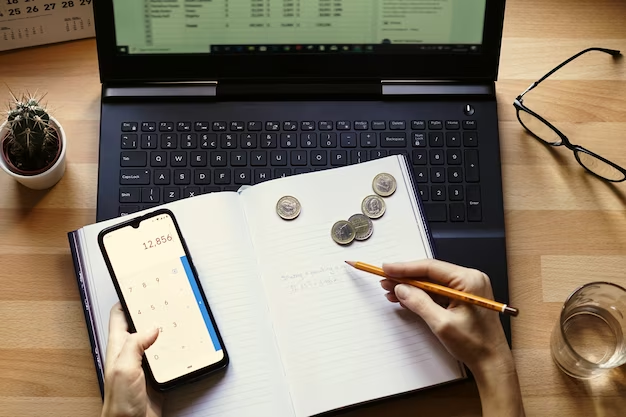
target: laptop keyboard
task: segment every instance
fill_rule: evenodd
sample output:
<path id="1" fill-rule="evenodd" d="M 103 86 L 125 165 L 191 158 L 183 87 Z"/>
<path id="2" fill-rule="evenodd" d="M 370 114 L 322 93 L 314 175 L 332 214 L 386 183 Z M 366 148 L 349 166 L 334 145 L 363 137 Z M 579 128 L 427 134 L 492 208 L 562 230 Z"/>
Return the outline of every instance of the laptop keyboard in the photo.
<path id="1" fill-rule="evenodd" d="M 421 196 L 430 222 L 482 222 L 482 217 L 477 122 L 473 120 L 329 120 L 323 121 L 125 121 L 121 126 L 120 186 L 119 191 L 119 214 L 124 215 L 181 199 L 219 191 L 237 191 L 241 186 L 257 184 L 271 179 L 353 164 L 397 154 L 405 154 L 412 163 Z"/>

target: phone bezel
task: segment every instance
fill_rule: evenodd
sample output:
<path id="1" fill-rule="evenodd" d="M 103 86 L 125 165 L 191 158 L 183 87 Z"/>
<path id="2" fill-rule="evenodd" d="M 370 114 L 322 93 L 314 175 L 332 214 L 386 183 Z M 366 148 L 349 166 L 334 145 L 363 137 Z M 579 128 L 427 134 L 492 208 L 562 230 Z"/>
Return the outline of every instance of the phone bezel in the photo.
<path id="1" fill-rule="evenodd" d="M 135 224 L 139 226 L 142 222 L 154 217 L 165 214 L 169 215 L 172 220 L 200 292 L 203 301 L 207 309 L 209 317 L 213 326 L 224 355 L 223 359 L 216 363 L 181 376 L 169 381 L 162 383 L 156 381 L 149 363 L 145 355 L 142 360 L 144 371 L 152 387 L 161 392 L 168 391 L 176 387 L 195 381 L 226 367 L 229 363 L 229 356 L 218 327 L 206 297 L 191 256 L 174 214 L 169 209 L 159 209 L 144 215 L 136 217 L 102 230 L 98 235 L 98 243 L 102 254 L 127 320 L 129 327 L 129 332 L 135 333 L 136 329 L 131 315 L 130 314 L 113 268 L 104 245 L 104 238 L 106 235 L 126 227 L 131 227 Z"/>

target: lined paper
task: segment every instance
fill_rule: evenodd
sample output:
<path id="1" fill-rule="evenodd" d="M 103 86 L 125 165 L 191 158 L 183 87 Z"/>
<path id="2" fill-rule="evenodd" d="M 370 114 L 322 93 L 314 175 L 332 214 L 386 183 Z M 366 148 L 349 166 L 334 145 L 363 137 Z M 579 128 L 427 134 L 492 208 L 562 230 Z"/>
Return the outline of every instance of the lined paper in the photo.
<path id="1" fill-rule="evenodd" d="M 200 278 L 201 282 L 230 358 L 230 364 L 225 372 L 219 372 L 214 376 L 168 393 L 164 404 L 164 416 L 231 416 L 235 417 L 258 416 L 288 416 L 294 413 L 280 360 L 277 351 L 266 304 L 264 289 L 258 275 L 256 261 L 237 193 L 222 193 L 197 197 L 168 205 L 177 219 Z M 97 236 L 100 230 L 117 222 L 113 220 L 84 228 L 84 235 L 88 248 L 90 271 L 90 295 L 96 315 L 97 330 L 101 351 L 105 352 L 110 308 L 118 299 L 97 244 Z"/>
<path id="2" fill-rule="evenodd" d="M 405 184 L 406 169 L 396 156 L 349 167 L 338 176 L 331 171 L 286 178 L 246 190 L 243 194 L 251 234 L 268 297 L 273 323 L 297 416 L 307 416 L 386 396 L 447 382 L 464 376 L 459 364 L 438 341 L 419 317 L 387 301 L 379 283 L 380 277 L 351 269 L 343 261 L 354 260 L 380 265 L 384 262 L 403 261 L 433 257 L 416 220 L 417 203 Z M 383 218 L 374 221 L 374 234 L 368 241 L 354 243 L 347 247 L 337 245 L 331 238 L 330 231 L 333 224 L 359 212 L 362 199 L 372 193 L 372 179 L 380 172 L 390 172 L 398 181 L 398 189 L 394 195 L 385 199 L 387 211 Z M 293 195 L 302 203 L 302 212 L 297 220 L 284 222 L 275 213 L 276 200 L 285 195 Z"/>

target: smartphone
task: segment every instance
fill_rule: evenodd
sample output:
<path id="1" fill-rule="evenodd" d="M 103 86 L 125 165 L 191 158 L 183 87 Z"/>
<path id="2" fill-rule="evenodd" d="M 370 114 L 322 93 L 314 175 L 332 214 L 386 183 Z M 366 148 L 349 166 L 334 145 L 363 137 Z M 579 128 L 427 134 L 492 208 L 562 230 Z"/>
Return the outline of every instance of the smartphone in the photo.
<path id="1" fill-rule="evenodd" d="M 101 231 L 98 237 L 99 245 L 119 298 L 125 312 L 131 332 L 142 332 L 154 327 L 159 328 L 159 335 L 155 343 L 146 350 L 143 363 L 145 372 L 152 386 L 159 391 L 165 391 L 200 378 L 226 367 L 230 361 L 219 331 L 208 304 L 190 255 L 173 213 L 165 208 L 156 211 Z"/>

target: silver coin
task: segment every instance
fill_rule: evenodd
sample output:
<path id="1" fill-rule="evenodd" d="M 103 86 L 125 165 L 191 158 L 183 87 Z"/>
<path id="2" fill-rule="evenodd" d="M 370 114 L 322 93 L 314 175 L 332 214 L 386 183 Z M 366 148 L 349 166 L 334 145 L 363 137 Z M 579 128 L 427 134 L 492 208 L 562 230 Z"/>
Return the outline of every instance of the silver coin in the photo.
<path id="1" fill-rule="evenodd" d="M 353 242 L 356 236 L 356 231 L 353 225 L 349 221 L 345 221 L 341 220 L 343 221 L 339 221 L 333 225 L 331 232 L 332 239 L 337 243 L 341 245 L 347 245 Z"/>
<path id="2" fill-rule="evenodd" d="M 372 219 L 377 219 L 383 216 L 386 210 L 386 205 L 384 201 L 380 196 L 376 195 L 370 195 L 364 199 L 361 206 L 363 214 Z"/>
<path id="3" fill-rule="evenodd" d="M 372 236 L 373 232 L 373 224 L 372 220 L 368 217 L 362 214 L 356 214 L 351 216 L 348 221 L 354 226 L 356 234 L 354 238 L 358 241 L 364 241 L 368 239 Z"/>
<path id="4" fill-rule="evenodd" d="M 289 196 L 283 196 L 278 202 L 276 206 L 276 211 L 278 215 L 282 218 L 286 220 L 292 220 L 296 218 L 300 215 L 302 207 L 299 201 L 295 197 Z"/>
<path id="5" fill-rule="evenodd" d="M 375 193 L 383 197 L 388 197 L 395 193 L 397 186 L 397 182 L 395 178 L 391 174 L 385 173 L 381 173 L 376 176 L 373 181 L 373 189 Z"/>

